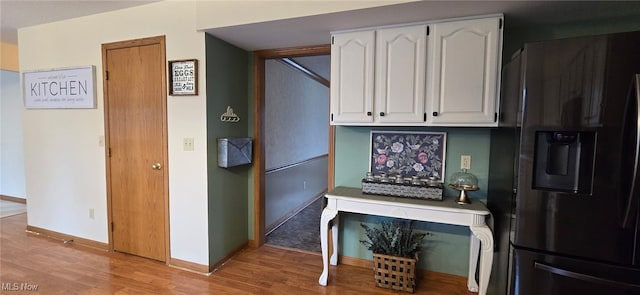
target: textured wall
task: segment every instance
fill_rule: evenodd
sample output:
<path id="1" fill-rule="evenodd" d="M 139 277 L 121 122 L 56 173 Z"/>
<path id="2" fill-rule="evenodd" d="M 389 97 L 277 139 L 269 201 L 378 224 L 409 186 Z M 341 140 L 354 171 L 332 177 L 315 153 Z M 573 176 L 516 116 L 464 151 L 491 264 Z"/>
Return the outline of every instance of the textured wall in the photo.
<path id="1" fill-rule="evenodd" d="M 323 156 L 299 164 L 286 169 L 280 169 L 266 174 L 265 187 L 265 228 L 269 231 L 310 203 L 327 189 L 327 168 L 328 164 L 327 157 Z"/>
<path id="2" fill-rule="evenodd" d="M 265 71 L 265 151 L 266 157 L 265 161 L 266 171 L 278 168 L 319 156 L 327 154 L 328 150 L 329 100 L 329 89 L 289 66 L 275 60 L 267 60 Z"/>

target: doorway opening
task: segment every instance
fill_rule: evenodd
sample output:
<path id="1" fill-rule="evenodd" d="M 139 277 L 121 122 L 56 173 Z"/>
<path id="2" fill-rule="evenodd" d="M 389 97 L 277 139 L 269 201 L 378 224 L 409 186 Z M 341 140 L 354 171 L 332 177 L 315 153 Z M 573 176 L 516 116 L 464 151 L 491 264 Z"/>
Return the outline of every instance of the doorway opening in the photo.
<path id="1" fill-rule="evenodd" d="M 330 45 L 312 47 L 258 51 L 254 55 L 255 88 L 256 97 L 254 135 L 256 157 L 254 165 L 254 246 L 259 246 L 265 243 L 296 249 L 319 252 L 319 223 L 324 193 L 333 186 L 333 128 L 329 126 L 329 87 Z"/>

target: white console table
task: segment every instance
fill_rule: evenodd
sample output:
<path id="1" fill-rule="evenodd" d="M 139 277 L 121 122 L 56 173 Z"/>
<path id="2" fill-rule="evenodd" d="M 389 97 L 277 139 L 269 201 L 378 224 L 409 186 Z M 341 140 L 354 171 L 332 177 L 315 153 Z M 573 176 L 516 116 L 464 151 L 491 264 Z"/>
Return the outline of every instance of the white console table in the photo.
<path id="1" fill-rule="evenodd" d="M 391 217 L 422 221 L 468 226 L 471 230 L 468 284 L 468 289 L 473 292 L 478 292 L 482 295 L 486 293 L 492 266 L 493 254 L 493 235 L 485 220 L 490 214 L 485 205 L 478 201 L 463 205 L 459 205 L 454 198 L 446 198 L 442 201 L 413 199 L 363 194 L 360 188 L 337 187 L 324 195 L 327 199 L 327 204 L 322 213 L 320 229 L 323 265 L 323 271 L 319 279 L 319 284 L 326 287 L 329 273 L 329 262 L 333 265 L 337 265 L 338 259 L 338 212 L 348 212 Z M 328 234 L 328 224 L 332 221 L 333 252 L 329 261 Z M 474 279 L 477 267 L 478 255 L 480 255 L 479 283 Z M 480 244 L 483 249 L 480 253 Z"/>

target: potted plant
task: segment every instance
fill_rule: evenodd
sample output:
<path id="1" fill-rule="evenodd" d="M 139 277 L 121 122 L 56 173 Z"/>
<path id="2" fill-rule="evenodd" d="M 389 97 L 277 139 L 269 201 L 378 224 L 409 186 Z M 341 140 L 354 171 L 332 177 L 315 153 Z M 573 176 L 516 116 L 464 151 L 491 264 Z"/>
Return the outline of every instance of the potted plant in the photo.
<path id="1" fill-rule="evenodd" d="M 415 270 L 419 253 L 425 233 L 414 232 L 414 226 L 413 221 L 407 222 L 396 220 L 397 221 L 383 221 L 379 227 L 370 227 L 364 224 L 360 224 L 365 230 L 367 239 L 359 241 L 373 252 L 374 276 L 377 286 L 396 290 L 407 291 L 413 293 L 415 289 Z"/>

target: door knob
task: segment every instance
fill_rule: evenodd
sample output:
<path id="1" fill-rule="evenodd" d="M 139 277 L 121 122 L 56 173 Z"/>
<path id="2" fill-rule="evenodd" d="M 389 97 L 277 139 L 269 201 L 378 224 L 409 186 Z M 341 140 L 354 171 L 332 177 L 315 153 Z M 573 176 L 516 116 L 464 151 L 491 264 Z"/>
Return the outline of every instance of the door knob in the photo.
<path id="1" fill-rule="evenodd" d="M 155 170 L 160 170 L 162 167 L 160 163 L 155 163 L 152 165 L 152 169 Z"/>

